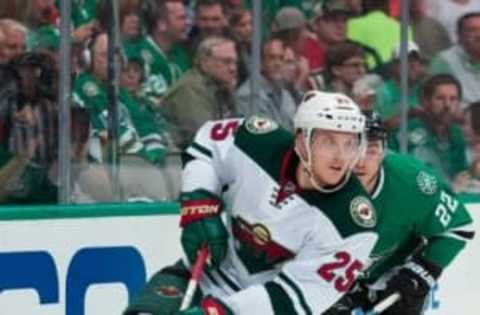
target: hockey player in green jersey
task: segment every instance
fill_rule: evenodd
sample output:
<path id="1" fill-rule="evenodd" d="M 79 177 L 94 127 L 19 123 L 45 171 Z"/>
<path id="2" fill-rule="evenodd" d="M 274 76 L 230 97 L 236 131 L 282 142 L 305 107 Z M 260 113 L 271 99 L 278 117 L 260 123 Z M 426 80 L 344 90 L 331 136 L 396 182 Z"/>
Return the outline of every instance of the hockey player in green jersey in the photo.
<path id="1" fill-rule="evenodd" d="M 287 315 L 302 314 L 320 314 L 336 302 L 351 286 L 367 261 L 378 236 L 372 231 L 376 224 L 377 216 L 367 194 L 356 177 L 350 175 L 352 168 L 364 150 L 364 117 L 352 100 L 341 94 L 312 91 L 306 94 L 294 118 L 295 136 L 289 133 L 267 118 L 254 116 L 244 120 L 234 119 L 207 122 L 198 132 L 193 143 L 185 150 L 181 209 L 182 245 L 189 262 L 195 261 L 198 249 L 206 243 L 212 256 L 200 284 L 200 291 L 190 309 L 177 313 L 189 275 L 187 270 L 179 264 L 165 269 L 154 275 L 140 295 L 129 307 L 124 314 L 180 314 L 187 315 L 238 314 Z"/>
<path id="2" fill-rule="evenodd" d="M 356 286 L 325 314 L 332 315 L 350 315 L 353 309 L 360 307 L 365 311 L 372 308 L 373 304 L 395 293 L 400 293 L 400 300 L 396 302 L 382 314 L 395 315 L 413 315 L 422 314 L 425 298 L 443 271 L 465 246 L 467 241 L 473 237 L 472 220 L 464 206 L 447 184 L 423 163 L 411 157 L 385 150 L 386 132 L 377 113 L 367 113 L 367 132 L 368 144 L 365 158 L 359 161 L 354 170 L 364 186 L 373 198 L 373 203 L 378 215 L 378 223 L 375 229 L 380 237 L 372 254 L 372 263 L 365 276 Z"/>

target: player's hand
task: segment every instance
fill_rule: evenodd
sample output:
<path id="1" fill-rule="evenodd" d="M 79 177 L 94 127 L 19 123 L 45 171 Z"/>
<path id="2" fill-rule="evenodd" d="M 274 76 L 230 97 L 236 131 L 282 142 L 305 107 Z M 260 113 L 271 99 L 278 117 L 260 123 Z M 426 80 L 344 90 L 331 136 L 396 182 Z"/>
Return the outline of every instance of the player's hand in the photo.
<path id="1" fill-rule="evenodd" d="M 220 215 L 221 209 L 221 201 L 211 197 L 207 199 L 195 200 L 184 199 L 183 195 L 181 200 L 182 208 L 181 225 L 183 228 L 181 238 L 182 247 L 190 262 L 195 263 L 198 250 L 204 245 L 208 246 L 210 257 L 210 266 L 217 267 L 225 257 L 227 250 L 228 238 L 228 234 L 224 224 L 221 219 Z"/>
<path id="2" fill-rule="evenodd" d="M 218 300 L 212 297 L 208 296 L 203 299 L 200 307 L 193 307 L 188 309 L 184 311 L 180 311 L 175 315 L 233 315 L 233 313 L 225 304 Z"/>
<path id="3" fill-rule="evenodd" d="M 379 292 L 378 297 L 378 302 L 396 292 L 400 293 L 401 298 L 384 312 L 385 315 L 420 315 L 424 305 L 425 299 L 431 288 L 435 283 L 441 272 L 441 268 L 420 258 L 409 260 L 387 283 L 387 288 L 383 291 Z"/>
<path id="4" fill-rule="evenodd" d="M 370 309 L 373 305 L 369 298 L 369 290 L 367 286 L 361 282 L 357 281 L 350 291 L 346 294 L 338 301 L 325 312 L 324 311 L 323 315 L 351 315 L 354 309 L 360 308 L 364 311 Z"/>

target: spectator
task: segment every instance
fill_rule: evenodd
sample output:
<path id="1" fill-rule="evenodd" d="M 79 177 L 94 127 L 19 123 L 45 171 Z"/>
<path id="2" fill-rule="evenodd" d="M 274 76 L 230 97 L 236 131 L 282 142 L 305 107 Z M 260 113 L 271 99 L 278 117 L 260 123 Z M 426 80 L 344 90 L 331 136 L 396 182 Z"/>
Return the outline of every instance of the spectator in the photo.
<path id="1" fill-rule="evenodd" d="M 318 72 L 324 69 L 326 62 L 326 58 L 327 48 L 336 43 L 344 42 L 347 37 L 347 21 L 353 12 L 352 9 L 345 0 L 335 0 L 331 1 L 325 1 L 315 6 L 315 15 L 313 21 L 313 27 L 316 36 L 310 36 L 306 39 L 303 54 L 308 60 L 310 70 Z"/>
<path id="2" fill-rule="evenodd" d="M 123 43 L 134 43 L 141 39 L 140 10 L 140 0 L 127 0 L 120 2 L 120 11 L 119 15 L 120 25 L 120 32 Z"/>
<path id="3" fill-rule="evenodd" d="M 262 63 L 261 67 L 262 73 L 259 90 L 259 97 L 253 100 L 254 104 L 251 104 L 251 92 L 250 88 L 251 84 L 250 79 L 240 86 L 236 93 L 236 105 L 240 114 L 245 116 L 249 116 L 260 113 L 275 121 L 284 128 L 293 132 L 293 118 L 296 108 L 295 103 L 288 90 L 283 87 L 283 73 L 277 69 L 284 68 L 285 48 L 281 40 L 274 38 L 264 42 L 262 49 Z"/>
<path id="4" fill-rule="evenodd" d="M 303 13 L 298 8 L 285 6 L 278 11 L 274 21 L 272 24 L 272 36 L 281 39 L 285 46 L 293 51 L 295 55 L 297 69 L 295 70 L 296 78 L 292 88 L 303 91 L 307 90 L 308 86 L 308 74 L 310 71 L 307 59 L 302 55 L 307 37 L 311 36 L 306 26 L 306 19 Z"/>
<path id="5" fill-rule="evenodd" d="M 397 128 L 400 122 L 400 103 L 401 93 L 400 84 L 401 80 L 400 65 L 400 46 L 397 46 L 393 54 L 392 60 L 388 66 L 390 78 L 377 88 L 374 109 L 381 117 L 384 121 L 386 129 L 392 129 Z M 428 70 L 424 58 L 420 54 L 419 48 L 415 42 L 408 42 L 408 80 L 409 88 L 407 100 L 407 104 L 409 107 L 409 115 L 414 116 L 416 112 L 415 110 L 419 103 L 421 85 L 428 75 Z"/>
<path id="6" fill-rule="evenodd" d="M 251 63 L 251 45 L 253 29 L 252 20 L 252 15 L 251 11 L 244 9 L 240 9 L 230 13 L 229 24 L 232 37 L 236 44 L 237 53 L 239 58 L 238 73 L 238 79 L 239 83 L 243 83 L 247 78 L 250 74 L 249 68 Z"/>
<path id="7" fill-rule="evenodd" d="M 54 0 L 30 0 L 29 4 L 27 11 L 27 17 L 26 24 L 29 30 L 34 30 L 43 26 L 51 25 L 55 26 L 57 22 L 58 17 L 58 13 L 56 7 L 55 9 Z"/>
<path id="8" fill-rule="evenodd" d="M 283 74 L 283 79 L 284 87 L 288 90 L 295 101 L 295 104 L 299 104 L 303 98 L 305 91 L 308 87 L 308 80 L 306 84 L 301 83 L 306 79 L 303 79 L 305 75 L 309 74 L 305 72 L 308 71 L 306 59 L 302 58 L 299 58 L 292 48 L 288 46 L 285 46 L 285 52 L 283 66 L 281 70 Z M 303 88 L 304 85 L 307 85 L 307 88 Z"/>
<path id="9" fill-rule="evenodd" d="M 364 3 L 366 10 L 366 15 L 359 17 L 350 19 L 348 23 L 348 38 L 352 40 L 360 43 L 364 46 L 374 50 L 379 55 L 381 64 L 389 62 L 393 51 L 400 41 L 400 23 L 396 20 L 388 15 L 388 1 L 382 0 L 369 0 Z M 379 66 L 373 58 L 368 58 L 368 63 L 370 70 Z M 409 28 L 409 40 L 413 37 Z"/>
<path id="10" fill-rule="evenodd" d="M 310 83 L 313 88 L 319 90 L 323 90 L 341 93 L 353 97 L 353 91 L 352 91 L 354 82 L 362 77 L 366 74 L 366 63 L 364 50 L 358 44 L 348 41 L 344 41 L 329 48 L 327 55 L 327 68 L 320 74 L 313 73 L 310 77 Z"/>
<path id="11" fill-rule="evenodd" d="M 238 115 L 234 105 L 233 94 L 237 84 L 237 66 L 238 58 L 233 41 L 222 37 L 210 37 L 205 39 L 200 44 L 195 59 L 193 68 L 189 71 L 167 91 L 163 103 L 170 123 L 176 127 L 172 130 L 174 142 L 179 148 L 183 149 L 189 144 L 198 128 L 207 120 L 233 117 Z"/>
<path id="12" fill-rule="evenodd" d="M 0 19 L 0 28 L 5 35 L 5 42 L 4 57 L 7 63 L 8 62 L 20 55 L 26 51 L 26 44 L 27 28 L 21 23 L 15 20 L 9 19 Z"/>
<path id="13" fill-rule="evenodd" d="M 3 28 L 1 26 L 0 29 L 0 65 L 7 63 L 7 58 L 8 54 L 7 49 L 6 34 Z"/>
<path id="14" fill-rule="evenodd" d="M 429 60 L 440 51 L 449 48 L 451 44 L 451 41 L 447 32 L 443 25 L 438 22 L 439 21 L 427 15 L 426 14 L 426 0 L 412 0 L 410 8 L 411 24 L 414 40 L 418 45 L 421 53 L 423 57 Z"/>
<path id="15" fill-rule="evenodd" d="M 165 179 L 162 171 L 154 166 L 151 162 L 157 162 L 164 154 L 156 155 L 157 159 L 152 159 L 152 151 L 146 148 L 134 124 L 133 118 L 138 118 L 139 111 L 138 107 L 131 98 L 127 91 L 120 89 L 118 98 L 120 128 L 119 133 L 119 140 L 121 163 L 119 174 L 120 185 L 127 199 L 137 197 L 144 197 L 156 200 L 161 200 L 174 197 Z M 109 140 L 107 131 L 108 109 L 107 84 L 108 80 L 107 71 L 107 47 L 108 37 L 103 32 L 92 41 L 92 63 L 87 71 L 82 72 L 76 79 L 74 85 L 74 93 L 79 99 L 80 104 L 90 111 L 94 137 L 98 138 L 103 146 L 107 145 Z M 102 148 L 98 148 L 96 152 L 91 151 L 92 157 L 98 162 L 104 161 Z"/>
<path id="16" fill-rule="evenodd" d="M 441 1 L 435 0 L 427 0 L 426 7 L 427 15 L 436 20 L 443 25 L 447 32 L 451 42 L 456 43 L 458 39 L 458 35 L 457 22 L 463 15 L 474 12 L 480 11 L 480 2 L 476 0 L 445 0 Z"/>
<path id="17" fill-rule="evenodd" d="M 422 88 L 421 103 L 424 114 L 409 120 L 407 128 L 408 153 L 423 161 L 429 165 L 445 178 L 454 182 L 463 176 L 462 172 L 468 169 L 466 157 L 466 148 L 464 136 L 461 128 L 459 124 L 454 122 L 454 114 L 458 109 L 460 100 L 462 96 L 462 91 L 460 83 L 453 76 L 446 74 L 441 74 L 433 76 L 426 81 Z M 397 130 L 390 137 L 390 145 L 394 150 L 399 148 L 400 135 Z"/>
<path id="18" fill-rule="evenodd" d="M 455 76 L 460 82 L 462 86 L 464 98 L 463 99 L 465 103 L 472 103 L 480 100 L 480 11 L 469 13 L 461 17 L 458 21 L 458 36 L 459 40 L 457 44 L 446 50 L 438 54 L 431 62 L 431 71 L 433 74 L 442 73 L 449 73 Z"/>
<path id="19" fill-rule="evenodd" d="M 51 127 L 56 118 L 53 101 L 56 90 L 56 73 L 51 67 L 52 62 L 46 55 L 26 53 L 15 57 L 8 65 L 0 68 L 1 83 L 0 92 L 0 123 L 1 127 L 0 136 L 0 203 L 17 204 L 34 204 L 57 203 L 57 188 L 53 183 L 49 176 L 56 153 L 56 144 L 55 129 Z"/>
<path id="20" fill-rule="evenodd" d="M 228 24 L 224 6 L 222 1 L 218 0 L 198 0 L 195 4 L 195 12 L 193 29 L 190 34 L 190 51 L 191 55 L 195 55 L 196 50 L 200 42 L 204 39 L 211 36 L 226 36 L 228 32 L 227 28 Z"/>
<path id="21" fill-rule="evenodd" d="M 143 87 L 143 93 L 157 106 L 159 106 L 161 98 L 169 86 L 173 84 L 189 66 L 187 52 L 176 45 L 186 40 L 186 17 L 184 3 L 180 0 L 169 0 L 160 2 L 149 2 L 151 5 L 146 12 L 145 22 L 148 35 L 137 45 L 133 46 L 131 50 L 126 51 L 127 55 L 143 59 L 146 70 L 146 81 Z"/>
<path id="22" fill-rule="evenodd" d="M 170 132 L 170 126 L 164 116 L 163 109 L 154 107 L 147 98 L 142 95 L 140 88 L 144 75 L 144 69 L 141 59 L 130 59 L 122 68 L 120 79 L 120 85 L 128 92 L 130 101 L 126 103 L 133 121 L 144 147 L 150 161 L 154 163 L 158 163 L 162 161 L 167 149 L 173 150 Z"/>
<path id="23" fill-rule="evenodd" d="M 366 74 L 360 78 L 355 81 L 352 88 L 353 100 L 358 104 L 362 111 L 369 112 L 373 111 L 373 104 L 375 103 L 377 91 L 378 87 L 383 83 L 382 77 L 376 74 Z"/>

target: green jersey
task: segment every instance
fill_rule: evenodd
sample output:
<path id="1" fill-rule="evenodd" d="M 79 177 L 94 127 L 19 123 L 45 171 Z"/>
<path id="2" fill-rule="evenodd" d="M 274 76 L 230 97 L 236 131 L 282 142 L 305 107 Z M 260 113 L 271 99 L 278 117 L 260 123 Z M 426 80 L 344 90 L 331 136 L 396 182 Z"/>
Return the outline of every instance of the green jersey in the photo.
<path id="1" fill-rule="evenodd" d="M 154 163 L 161 162 L 166 154 L 167 152 L 167 147 L 172 141 L 169 132 L 169 126 L 166 121 L 160 110 L 155 111 L 152 105 L 147 98 L 131 95 L 124 89 L 120 89 L 120 100 L 126 105 L 144 148 L 148 159 Z"/>
<path id="2" fill-rule="evenodd" d="M 378 221 L 376 229 L 380 237 L 374 248 L 372 259 L 373 264 L 369 270 L 369 280 L 374 280 L 394 266 L 402 265 L 407 257 L 418 249 L 425 259 L 443 268 L 447 266 L 465 246 L 467 240 L 473 237 L 472 220 L 466 209 L 446 183 L 433 173 L 429 168 L 419 161 L 409 156 L 388 152 L 383 163 L 377 185 L 372 194 L 373 204 L 378 213 Z M 426 241 L 419 250 L 419 238 Z"/>
<path id="3" fill-rule="evenodd" d="M 77 77 L 74 84 L 74 91 L 80 104 L 89 109 L 91 116 L 92 126 L 95 133 L 106 131 L 108 124 L 108 102 L 107 89 L 106 85 L 98 80 L 89 73 L 84 72 Z M 122 153 L 127 153 L 131 154 L 138 153 L 144 149 L 134 125 L 131 120 L 127 105 L 128 101 L 122 100 L 121 96 L 125 96 L 125 93 L 121 92 L 119 100 L 119 116 L 120 123 L 119 138 L 119 142 Z"/>
<path id="4" fill-rule="evenodd" d="M 136 52 L 129 51 L 127 54 L 130 58 L 141 58 L 143 61 L 145 69 L 146 80 L 142 87 L 142 94 L 154 100 L 164 95 L 165 92 L 170 85 L 178 79 L 181 75 L 189 66 L 187 62 L 188 58 L 185 51 L 179 47 L 175 47 L 171 50 L 178 56 L 174 58 L 172 56 L 175 54 L 168 55 L 159 47 L 150 36 L 146 36 L 135 45 L 128 49 L 135 48 Z M 183 63 L 180 65 L 176 63 L 176 62 Z"/>
<path id="5" fill-rule="evenodd" d="M 408 151 L 411 155 L 424 162 L 437 171 L 443 178 L 451 179 L 460 172 L 468 169 L 466 154 L 466 147 L 463 132 L 458 124 L 450 124 L 447 139 L 440 139 L 431 132 L 426 123 L 422 120 L 417 118 L 409 120 L 408 125 Z M 389 140 L 389 147 L 398 151 L 400 138 L 399 137 L 400 133 L 397 132 L 392 134 Z"/>
<path id="6" fill-rule="evenodd" d="M 86 24 L 94 20 L 96 17 L 97 0 L 72 0 L 72 18 L 73 26 L 76 28 L 84 24 Z M 60 10 L 60 0 L 56 0 L 56 7 Z"/>

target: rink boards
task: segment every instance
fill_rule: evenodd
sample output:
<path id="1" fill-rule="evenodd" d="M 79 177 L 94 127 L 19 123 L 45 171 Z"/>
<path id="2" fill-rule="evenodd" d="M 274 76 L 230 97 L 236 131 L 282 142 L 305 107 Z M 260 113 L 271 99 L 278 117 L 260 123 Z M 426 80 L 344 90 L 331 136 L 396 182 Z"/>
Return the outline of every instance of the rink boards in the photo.
<path id="1" fill-rule="evenodd" d="M 95 315 L 119 315 L 129 301 L 138 291 L 152 273 L 179 258 L 181 254 L 178 223 L 177 206 L 173 204 L 144 204 L 53 207 L 9 208 L 0 210 L 0 314 L 51 315 Z M 431 294 L 428 315 L 477 315 L 476 300 L 480 293 L 480 250 L 480 241 L 478 236 L 444 274 L 438 286 Z M 469 203 L 468 207 L 474 219 L 477 232 L 480 224 L 480 204 Z"/>

